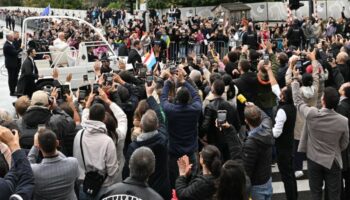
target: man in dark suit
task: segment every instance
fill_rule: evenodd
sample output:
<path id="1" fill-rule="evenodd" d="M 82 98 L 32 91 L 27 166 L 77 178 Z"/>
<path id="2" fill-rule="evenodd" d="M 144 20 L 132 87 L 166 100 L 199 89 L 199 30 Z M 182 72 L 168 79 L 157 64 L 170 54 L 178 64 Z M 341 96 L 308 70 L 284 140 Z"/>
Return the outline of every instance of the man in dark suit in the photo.
<path id="1" fill-rule="evenodd" d="M 18 79 L 18 75 L 20 68 L 19 64 L 18 63 L 18 55 L 22 50 L 20 47 L 17 51 L 13 44 L 14 40 L 14 33 L 10 32 L 7 36 L 6 34 L 6 41 L 3 48 L 3 53 L 5 57 L 5 67 L 7 68 L 8 74 L 8 83 L 11 97 L 15 95 L 15 91 L 17 84 Z"/>
<path id="2" fill-rule="evenodd" d="M 27 51 L 28 58 L 27 56 L 26 60 L 23 63 L 21 70 L 21 75 L 19 81 L 19 83 L 17 89 L 17 93 L 21 95 L 26 95 L 29 97 L 33 96 L 32 95 L 36 90 L 35 80 L 39 78 L 38 71 L 38 70 L 35 64 L 34 59 L 36 55 L 36 53 L 35 49 L 31 48 L 30 47 Z"/>
<path id="3" fill-rule="evenodd" d="M 142 63 L 142 59 L 139 53 L 139 51 L 140 51 L 142 47 L 140 42 L 141 41 L 138 40 L 134 41 L 134 42 L 133 46 L 129 52 L 128 56 L 128 60 L 127 62 L 132 64 L 135 69 L 135 64 L 136 62 L 141 63 Z"/>
<path id="4" fill-rule="evenodd" d="M 10 27 L 12 27 L 12 31 L 16 30 L 15 29 L 15 21 L 16 23 L 15 18 L 13 15 L 11 18 L 11 23 Z"/>
<path id="5" fill-rule="evenodd" d="M 350 199 L 350 148 L 349 146 L 345 149 L 347 150 L 342 151 L 342 159 L 343 163 L 342 176 L 342 183 L 344 179 L 344 185 L 342 184 L 342 190 L 341 199 L 345 200 L 346 199 Z M 348 82 L 342 85 L 339 90 L 340 95 L 341 95 L 339 104 L 336 110 L 338 113 L 348 118 L 348 126 L 350 126 L 350 120 L 349 122 L 350 116 L 350 83 Z"/>

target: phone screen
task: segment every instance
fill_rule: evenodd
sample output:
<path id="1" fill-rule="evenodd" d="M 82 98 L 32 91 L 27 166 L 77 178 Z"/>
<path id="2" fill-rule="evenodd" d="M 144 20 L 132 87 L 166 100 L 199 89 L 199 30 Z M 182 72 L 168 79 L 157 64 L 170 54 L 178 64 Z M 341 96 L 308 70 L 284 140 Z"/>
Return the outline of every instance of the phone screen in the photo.
<path id="1" fill-rule="evenodd" d="M 226 122 L 227 112 L 226 110 L 218 110 L 217 116 L 217 120 L 219 124 L 220 125 L 225 123 Z"/>
<path id="2" fill-rule="evenodd" d="M 66 94 L 70 95 L 70 86 L 68 85 L 61 85 L 61 87 L 62 95 L 65 96 Z"/>
<path id="3" fill-rule="evenodd" d="M 153 77 L 152 75 L 148 75 L 146 78 L 146 80 L 147 86 L 151 86 L 154 78 Z"/>
<path id="4" fill-rule="evenodd" d="M 98 83 L 94 83 L 93 86 L 93 93 L 97 95 L 99 94 L 98 90 L 99 88 L 99 84 Z"/>
<path id="5" fill-rule="evenodd" d="M 296 64 L 296 68 L 299 69 L 303 68 L 302 67 L 302 61 L 300 60 L 298 60 Z"/>
<path id="6" fill-rule="evenodd" d="M 147 69 L 147 68 L 142 67 L 141 69 L 140 67 L 139 76 L 141 78 L 145 78 L 146 77 Z"/>

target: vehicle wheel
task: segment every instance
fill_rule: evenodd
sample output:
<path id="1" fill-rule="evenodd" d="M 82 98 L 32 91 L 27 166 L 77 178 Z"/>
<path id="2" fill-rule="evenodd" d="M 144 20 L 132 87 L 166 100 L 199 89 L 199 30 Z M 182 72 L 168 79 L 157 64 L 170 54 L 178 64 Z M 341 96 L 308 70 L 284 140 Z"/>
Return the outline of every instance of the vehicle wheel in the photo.
<path id="1" fill-rule="evenodd" d="M 54 87 L 53 82 L 54 81 L 48 80 L 47 81 L 39 82 L 41 83 L 37 84 L 37 88 L 38 90 L 42 90 L 48 92 L 52 91 L 53 87 Z"/>

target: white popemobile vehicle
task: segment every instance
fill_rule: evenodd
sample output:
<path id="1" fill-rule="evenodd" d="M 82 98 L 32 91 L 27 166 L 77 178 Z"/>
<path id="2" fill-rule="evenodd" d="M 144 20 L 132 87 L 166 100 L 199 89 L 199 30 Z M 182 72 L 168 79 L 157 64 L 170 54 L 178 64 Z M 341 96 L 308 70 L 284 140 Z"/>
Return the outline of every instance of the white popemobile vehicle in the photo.
<path id="1" fill-rule="evenodd" d="M 82 84 L 84 75 L 87 75 L 90 82 L 95 79 L 94 62 L 88 62 L 88 52 L 87 50 L 89 47 L 96 48 L 103 46 L 107 48 L 107 54 L 110 61 L 110 67 L 114 70 L 118 70 L 119 61 L 123 60 L 125 62 L 127 58 L 123 57 L 117 57 L 111 46 L 98 29 L 91 24 L 79 18 L 67 16 L 39 16 L 37 17 L 31 17 L 27 18 L 23 21 L 22 36 L 23 44 L 29 44 L 26 35 L 28 31 L 29 33 L 28 22 L 35 20 L 43 20 L 47 19 L 54 20 L 64 20 L 77 21 L 81 25 L 86 25 L 98 35 L 101 40 L 97 41 L 80 42 L 79 49 L 69 47 L 63 50 L 59 50 L 53 46 L 49 46 L 49 52 L 38 52 L 37 54 L 49 55 L 50 59 L 35 60 L 35 62 L 39 72 L 43 77 L 36 82 L 38 89 L 51 89 L 53 86 L 53 81 L 52 72 L 54 68 L 59 68 L 59 81 L 63 84 L 66 80 L 66 76 L 71 73 L 72 74 L 71 89 L 77 89 Z M 28 45 L 24 45 L 23 52 L 24 52 L 28 49 Z M 22 58 L 22 63 L 26 58 L 25 52 Z"/>

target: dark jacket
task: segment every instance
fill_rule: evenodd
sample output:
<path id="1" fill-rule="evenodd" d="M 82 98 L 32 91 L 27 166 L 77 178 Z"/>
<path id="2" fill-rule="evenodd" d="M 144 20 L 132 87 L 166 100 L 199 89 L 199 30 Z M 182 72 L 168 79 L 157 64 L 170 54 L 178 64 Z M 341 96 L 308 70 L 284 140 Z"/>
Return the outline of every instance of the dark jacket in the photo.
<path id="1" fill-rule="evenodd" d="M 211 200 L 216 191 L 215 184 L 215 177 L 211 175 L 201 175 L 193 177 L 180 176 L 176 179 L 176 183 L 175 187 L 176 191 L 176 194 L 179 200 Z"/>
<path id="2" fill-rule="evenodd" d="M 122 45 L 118 48 L 118 56 L 124 56 L 125 57 L 129 55 L 128 51 L 129 52 L 127 45 L 124 44 Z"/>
<path id="3" fill-rule="evenodd" d="M 258 91 L 258 82 L 256 73 L 252 72 L 248 72 L 243 74 L 237 79 L 235 79 L 232 81 L 236 84 L 237 88 L 238 86 L 239 94 L 241 94 L 246 98 L 248 102 L 251 102 L 256 103 Z M 238 100 L 237 103 L 237 109 L 239 113 L 240 119 L 242 121 L 244 121 L 244 104 L 241 104 Z"/>
<path id="4" fill-rule="evenodd" d="M 217 98 L 213 100 L 205 107 L 204 114 L 204 119 L 201 128 L 201 134 L 206 134 L 207 136 L 208 143 L 216 145 L 221 151 L 223 155 L 224 160 L 228 160 L 230 159 L 228 147 L 226 138 L 225 137 L 215 125 L 215 121 L 217 118 L 217 111 L 220 110 L 226 110 L 227 112 L 227 116 L 226 118 L 229 124 L 233 125 L 236 133 L 237 133 L 237 129 L 239 131 L 241 126 L 240 121 L 238 114 L 238 113 L 234 107 L 222 98 Z"/>
<path id="5" fill-rule="evenodd" d="M 29 162 L 23 150 L 18 150 L 12 153 L 12 160 L 13 164 L 10 170 L 4 178 L 0 178 L 0 199 L 8 199 L 13 194 L 17 194 L 21 196 L 24 200 L 28 200 L 32 199 L 32 195 L 34 187 L 34 178 L 32 170 Z"/>
<path id="6" fill-rule="evenodd" d="M 23 95 L 29 95 L 27 96 L 31 97 L 32 93 L 36 91 L 37 88 L 36 87 L 35 80 L 37 80 L 39 76 L 38 74 L 38 70 L 35 64 L 35 62 L 32 62 L 30 58 L 28 56 L 23 63 L 21 70 L 21 76 L 20 76 L 17 88 L 17 93 Z"/>
<path id="7" fill-rule="evenodd" d="M 286 36 L 288 40 L 288 46 L 294 46 L 298 48 L 299 46 L 300 48 L 301 41 L 305 41 L 305 36 L 303 30 L 297 25 L 292 26 L 294 27 L 290 27 L 288 31 Z"/>
<path id="8" fill-rule="evenodd" d="M 44 124 L 53 131 L 56 135 L 58 140 L 64 140 L 59 143 L 61 143 L 64 141 L 66 135 L 71 133 L 75 131 L 75 124 L 72 118 L 67 114 L 63 111 L 59 109 L 53 110 L 52 112 L 47 108 L 39 106 L 32 106 L 28 108 L 28 109 L 21 119 L 16 122 L 19 128 L 20 132 L 20 143 L 21 147 L 25 149 L 29 149 L 33 146 L 34 140 L 34 136 L 37 131 L 39 124 Z"/>
<path id="9" fill-rule="evenodd" d="M 160 194 L 164 199 L 171 199 L 171 191 L 168 172 L 168 151 L 167 147 L 168 141 L 168 135 L 167 131 L 160 107 L 157 103 L 153 96 L 152 96 L 147 99 L 147 103 L 149 104 L 150 108 L 156 112 L 159 120 L 159 124 L 158 133 L 150 138 L 143 141 L 139 141 L 137 140 L 131 143 L 128 148 L 127 152 L 125 156 L 125 162 L 123 172 L 123 178 L 129 177 L 129 161 L 132 154 L 136 149 L 143 146 L 148 147 L 152 150 L 155 155 L 156 161 L 155 170 L 153 174 L 149 178 L 148 183 L 150 187 Z M 147 134 L 146 132 L 142 134 Z"/>
<path id="10" fill-rule="evenodd" d="M 277 78 L 276 78 L 280 88 L 284 88 L 282 87 L 286 86 L 285 76 L 288 69 L 288 64 L 284 65 L 286 66 L 280 66 L 278 69 L 277 74 Z"/>
<path id="11" fill-rule="evenodd" d="M 121 183 L 118 183 L 113 185 L 109 187 L 107 192 L 103 195 L 101 199 L 110 196 L 114 195 L 121 194 L 131 195 L 139 198 L 143 200 L 163 200 L 163 198 L 151 188 L 149 187 L 147 183 L 139 181 L 133 178 L 130 177 L 126 179 Z"/>
<path id="12" fill-rule="evenodd" d="M 272 122 L 270 118 L 261 110 L 262 118 L 262 122 L 260 126 L 250 131 L 246 140 L 243 145 L 243 160 L 245 169 L 247 174 L 250 178 L 252 186 L 265 184 L 271 177 L 271 166 L 272 152 L 272 148 L 274 141 L 272 134 Z"/>
<path id="13" fill-rule="evenodd" d="M 350 128 L 350 99 L 348 98 L 345 99 L 341 101 L 340 102 L 336 110 L 338 113 L 348 118 L 348 124 Z M 343 169 L 344 171 L 349 170 L 350 164 L 350 145 L 348 145 L 348 147 L 342 153 Z"/>
<path id="14" fill-rule="evenodd" d="M 142 60 L 140 55 L 135 49 L 131 49 L 129 52 L 128 56 L 128 60 L 127 63 L 131 63 L 135 69 L 135 64 L 136 62 L 141 63 L 142 63 Z"/>
<path id="15" fill-rule="evenodd" d="M 169 143 L 169 154 L 179 157 L 186 154 L 187 155 L 191 154 L 197 151 L 198 145 L 198 129 L 197 131 L 199 116 L 200 118 L 202 107 L 202 103 L 197 91 L 193 87 L 190 83 L 186 82 L 185 81 L 184 86 L 188 89 L 192 97 L 192 102 L 188 104 L 184 105 L 175 103 L 170 103 L 168 99 L 169 92 L 170 88 L 170 83 L 171 82 L 167 81 L 164 86 L 160 99 L 162 107 L 166 115 L 168 121 Z"/>
<path id="16" fill-rule="evenodd" d="M 258 38 L 257 33 L 252 31 L 253 32 L 247 32 L 243 33 L 242 40 L 242 45 L 248 45 L 250 49 L 254 49 L 257 50 L 259 46 L 258 42 Z"/>
<path id="17" fill-rule="evenodd" d="M 344 79 L 344 82 L 349 82 L 350 80 L 350 69 L 349 65 L 345 64 L 338 64 L 337 66 L 339 69 Z"/>
<path id="18" fill-rule="evenodd" d="M 19 67 L 18 66 L 18 55 L 22 50 L 23 49 L 16 50 L 15 46 L 8 41 L 6 41 L 3 47 L 3 53 L 5 57 L 5 66 L 7 69 L 11 69 Z"/>

